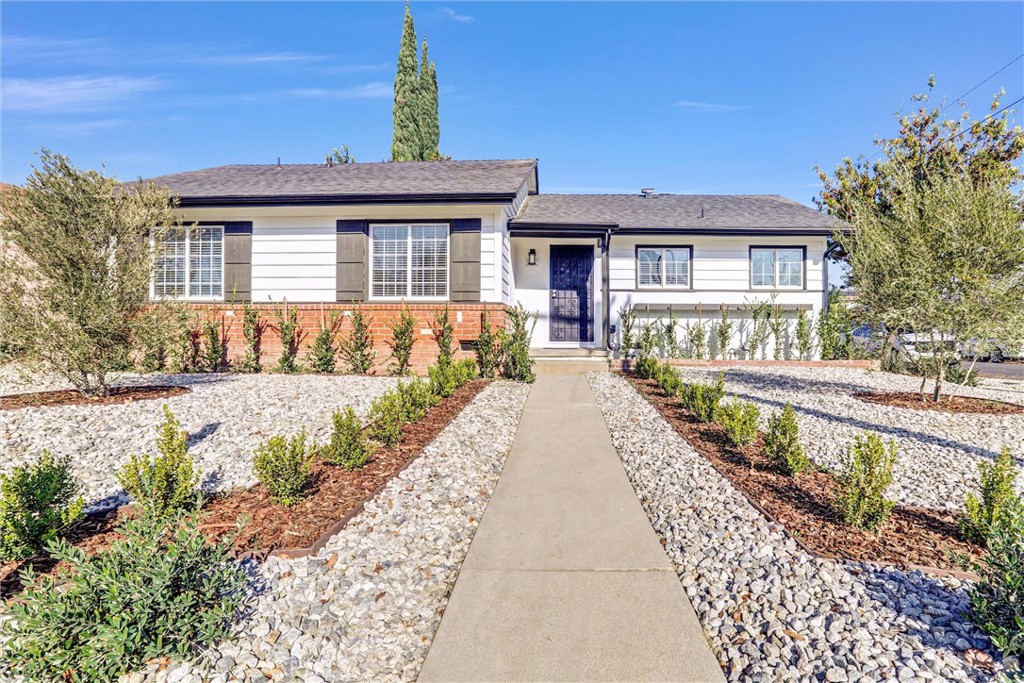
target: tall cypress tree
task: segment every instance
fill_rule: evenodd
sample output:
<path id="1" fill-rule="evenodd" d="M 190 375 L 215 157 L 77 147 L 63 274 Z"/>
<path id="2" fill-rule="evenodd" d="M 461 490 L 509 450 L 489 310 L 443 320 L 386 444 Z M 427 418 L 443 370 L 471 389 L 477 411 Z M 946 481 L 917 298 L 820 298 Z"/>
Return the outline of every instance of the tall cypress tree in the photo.
<path id="1" fill-rule="evenodd" d="M 394 88 L 392 161 L 408 161 L 422 159 L 422 147 L 419 121 L 420 117 L 419 97 L 420 81 L 417 59 L 416 38 L 412 16 L 407 2 L 405 8 L 405 16 Z"/>
<path id="2" fill-rule="evenodd" d="M 438 111 L 439 103 L 436 73 L 434 64 L 429 62 L 427 40 L 422 42 L 422 58 L 420 64 L 419 85 L 419 105 L 420 109 L 419 124 L 423 160 L 436 160 L 440 158 L 439 145 L 439 115 Z"/>

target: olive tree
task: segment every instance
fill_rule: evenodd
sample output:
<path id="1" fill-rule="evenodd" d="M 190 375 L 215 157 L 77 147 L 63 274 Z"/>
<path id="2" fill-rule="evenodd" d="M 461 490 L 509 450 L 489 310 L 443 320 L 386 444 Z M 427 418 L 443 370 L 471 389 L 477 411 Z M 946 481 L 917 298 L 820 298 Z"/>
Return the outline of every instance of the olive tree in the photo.
<path id="1" fill-rule="evenodd" d="M 23 187 L 2 194 L 0 202 L 3 248 L 0 265 L 0 319 L 3 336 L 18 346 L 28 367 L 58 374 L 87 396 L 106 395 L 111 374 L 127 364 L 134 336 L 147 314 L 149 285 L 153 267 L 155 241 L 175 223 L 175 202 L 167 190 L 143 183 L 124 185 L 98 171 L 75 168 L 66 157 L 43 149 L 39 168 L 34 168 Z"/>
<path id="2" fill-rule="evenodd" d="M 1014 191 L 1006 180 L 988 177 L 974 179 L 965 174 L 939 173 L 896 161 L 887 168 L 888 192 L 886 210 L 867 197 L 854 198 L 850 204 L 851 233 L 839 235 L 850 262 L 850 281 L 864 305 L 861 314 L 891 329 L 912 329 L 929 344 L 932 355 L 923 360 L 922 393 L 928 376 L 935 378 L 932 400 L 939 400 L 945 370 L 955 349 L 948 342 L 980 338 L 1008 341 L 1024 338 L 1024 214 L 1020 194 Z"/>

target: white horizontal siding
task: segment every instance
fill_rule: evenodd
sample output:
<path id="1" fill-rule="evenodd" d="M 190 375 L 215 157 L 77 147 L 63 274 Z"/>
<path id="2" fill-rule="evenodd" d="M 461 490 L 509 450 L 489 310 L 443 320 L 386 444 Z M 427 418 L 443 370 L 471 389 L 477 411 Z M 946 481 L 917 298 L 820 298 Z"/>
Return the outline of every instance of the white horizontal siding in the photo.
<path id="1" fill-rule="evenodd" d="M 279 301 L 285 299 L 295 302 L 309 302 L 332 301 L 336 300 L 336 225 L 334 220 L 325 217 L 296 219 L 274 217 L 254 221 L 252 245 L 252 296 L 254 301 Z"/>

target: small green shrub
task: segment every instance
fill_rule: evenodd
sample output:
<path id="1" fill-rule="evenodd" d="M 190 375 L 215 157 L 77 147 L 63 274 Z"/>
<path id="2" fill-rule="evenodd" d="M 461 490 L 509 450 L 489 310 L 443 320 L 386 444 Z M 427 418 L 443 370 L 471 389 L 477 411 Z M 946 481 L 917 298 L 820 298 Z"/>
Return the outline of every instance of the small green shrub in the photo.
<path id="1" fill-rule="evenodd" d="M 777 471 L 788 476 L 795 476 L 809 467 L 810 463 L 799 442 L 799 432 L 795 412 L 787 401 L 783 410 L 770 416 L 764 439 L 765 453 L 773 468 Z"/>
<path id="2" fill-rule="evenodd" d="M 731 340 L 733 323 L 729 320 L 728 313 L 728 307 L 723 305 L 721 311 L 721 319 L 716 328 L 716 334 L 719 358 L 723 361 L 727 359 Z"/>
<path id="3" fill-rule="evenodd" d="M 990 531 L 987 554 L 979 561 L 963 557 L 964 564 L 979 575 L 980 580 L 968 588 L 971 605 L 972 620 L 989 635 L 994 646 L 1006 656 L 1024 657 L 1024 509 L 1017 507 L 996 520 Z"/>
<path id="4" fill-rule="evenodd" d="M 199 502 L 197 487 L 200 475 L 194 466 L 193 457 L 187 453 L 187 435 L 170 409 L 164 404 L 164 419 L 158 428 L 157 449 L 159 455 L 152 459 L 147 455 L 131 455 L 129 462 L 116 474 L 116 479 L 139 507 L 160 516 L 179 510 L 197 507 Z"/>
<path id="5" fill-rule="evenodd" d="M 190 373 L 199 370 L 201 349 L 200 345 L 201 331 L 195 313 L 186 307 L 173 304 L 169 304 L 171 313 L 171 337 L 167 349 L 167 359 L 168 365 L 172 372 L 181 373 Z"/>
<path id="6" fill-rule="evenodd" d="M 449 304 L 445 304 L 444 308 L 436 313 L 431 326 L 435 341 L 438 347 L 438 357 L 436 363 L 439 366 L 444 367 L 450 365 L 453 359 L 453 351 L 452 347 L 453 339 L 453 328 L 450 317 Z"/>
<path id="7" fill-rule="evenodd" d="M 372 341 L 369 330 L 369 324 L 361 310 L 357 309 L 352 312 L 352 329 L 341 345 L 340 353 L 345 364 L 346 371 L 352 374 L 367 374 L 372 369 L 375 356 L 372 346 Z"/>
<path id="8" fill-rule="evenodd" d="M 520 302 L 514 308 L 508 309 L 506 313 L 508 329 L 500 329 L 498 333 L 499 343 L 499 352 L 501 359 L 501 376 L 506 379 L 521 382 L 532 383 L 535 379 L 533 368 L 534 361 L 530 354 L 530 343 L 536 323 L 536 317 L 525 309 Z"/>
<path id="9" fill-rule="evenodd" d="M 656 372 L 656 379 L 660 388 L 666 396 L 671 397 L 678 395 L 684 385 L 682 378 L 677 370 L 666 361 L 659 365 Z"/>
<path id="10" fill-rule="evenodd" d="M 414 345 L 415 337 L 415 319 L 403 301 L 399 317 L 391 322 L 390 327 L 392 334 L 392 339 L 387 342 L 391 350 L 390 356 L 393 360 L 388 369 L 390 375 L 397 376 L 403 376 L 409 373 L 411 353 Z"/>
<path id="11" fill-rule="evenodd" d="M 707 354 L 707 330 L 699 319 L 688 328 L 688 336 L 690 343 L 692 356 L 694 359 L 703 360 Z"/>
<path id="12" fill-rule="evenodd" d="M 806 312 L 801 308 L 798 312 L 796 322 L 796 336 L 799 358 L 801 360 L 808 360 L 812 358 L 814 342 L 812 326 Z"/>
<path id="13" fill-rule="evenodd" d="M 481 331 L 476 340 L 475 353 L 480 376 L 486 379 L 493 379 L 501 362 L 499 336 L 493 332 L 487 312 L 481 312 Z"/>
<path id="14" fill-rule="evenodd" d="M 274 310 L 277 319 L 281 345 L 281 353 L 277 367 L 277 372 L 288 373 L 299 373 L 299 367 L 296 361 L 298 350 L 299 341 L 298 312 L 296 308 L 289 308 L 286 300 L 283 309 Z"/>
<path id="15" fill-rule="evenodd" d="M 372 439 L 387 446 L 395 446 L 401 438 L 404 412 L 402 399 L 397 391 L 387 391 L 379 396 L 372 402 L 368 417 L 369 421 L 369 434 Z"/>
<path id="16" fill-rule="evenodd" d="M 55 458 L 50 452 L 44 451 L 35 463 L 15 467 L 5 474 L 0 474 L 0 564 L 29 557 L 43 549 L 49 541 L 57 538 L 82 517 L 84 504 L 82 498 L 77 496 L 78 486 L 71 473 L 70 457 Z"/>
<path id="17" fill-rule="evenodd" d="M 259 312 L 248 302 L 244 302 L 243 307 L 243 335 L 245 342 L 245 353 L 243 359 L 235 366 L 236 372 L 257 373 L 262 370 L 260 359 L 261 338 L 264 326 L 260 319 Z"/>
<path id="18" fill-rule="evenodd" d="M 634 374 L 643 379 L 651 379 L 656 377 L 658 370 L 658 362 L 655 354 L 656 334 L 652 324 L 648 324 L 642 328 L 639 337 L 637 348 L 636 358 L 633 369 Z"/>
<path id="19" fill-rule="evenodd" d="M 280 435 L 271 436 L 267 441 L 257 447 L 254 462 L 254 467 L 257 478 L 268 490 L 275 501 L 286 506 L 293 505 L 306 495 L 311 484 L 310 472 L 313 456 L 311 449 L 307 443 L 307 436 L 304 429 L 290 438 Z"/>
<path id="20" fill-rule="evenodd" d="M 322 316 L 317 334 L 307 356 L 307 360 L 310 367 L 314 372 L 327 374 L 334 373 L 336 369 L 336 334 L 341 319 L 337 312 L 333 312 L 328 316 Z"/>
<path id="21" fill-rule="evenodd" d="M 677 320 L 674 311 L 670 309 L 668 321 L 663 320 L 659 320 L 661 328 L 660 332 L 661 344 L 665 358 L 676 358 L 680 356 L 680 351 L 677 331 L 678 327 Z"/>
<path id="22" fill-rule="evenodd" d="M 428 410 L 439 402 L 440 397 L 434 393 L 430 382 L 417 378 L 407 382 L 399 382 L 397 389 L 401 402 L 402 410 L 402 422 L 411 423 L 423 418 Z"/>
<path id="23" fill-rule="evenodd" d="M 179 516 L 171 520 L 144 514 L 121 524 L 122 538 L 105 551 L 92 555 L 61 540 L 51 541 L 47 549 L 54 558 L 67 563 L 68 569 L 55 576 L 35 576 L 30 570 L 22 574 L 27 587 L 16 602 L 9 603 L 0 627 L 0 659 L 10 665 L 13 674 L 29 681 L 67 681 L 104 683 L 141 668 L 148 661 L 163 656 L 186 659 L 229 635 L 231 622 L 244 604 L 245 573 L 232 558 L 231 542 L 210 543 L 199 529 L 198 515 Z"/>
<path id="24" fill-rule="evenodd" d="M 363 434 L 361 423 L 351 406 L 346 406 L 343 411 L 335 411 L 332 417 L 333 429 L 330 441 L 320 449 L 320 457 L 329 464 L 342 466 L 349 471 L 363 467 L 374 451 Z"/>
<path id="25" fill-rule="evenodd" d="M 634 348 L 635 342 L 635 338 L 633 330 L 638 314 L 637 310 L 628 304 L 621 307 L 618 312 L 621 326 L 620 354 L 622 358 L 626 358 L 630 356 Z"/>
<path id="26" fill-rule="evenodd" d="M 209 372 L 217 373 L 221 370 L 223 364 L 226 351 L 226 347 L 222 342 L 218 325 L 215 321 L 207 320 L 204 324 L 204 330 L 202 352 L 206 367 Z"/>
<path id="27" fill-rule="evenodd" d="M 730 441 L 737 447 L 745 447 L 753 444 L 757 437 L 760 414 L 760 409 L 755 403 L 738 399 L 728 403 L 719 403 L 715 417 L 715 421 L 722 426 Z"/>
<path id="28" fill-rule="evenodd" d="M 724 370 L 718 376 L 714 383 L 696 383 L 685 385 L 680 393 L 682 404 L 688 410 L 700 421 L 706 423 L 714 421 L 717 409 L 721 400 L 725 396 L 724 375 Z"/>
<path id="29" fill-rule="evenodd" d="M 864 437 L 858 436 L 846 455 L 843 471 L 839 478 L 838 510 L 847 524 L 866 530 L 875 530 L 881 527 L 891 513 L 894 503 L 884 496 L 893 479 L 893 470 L 897 457 L 897 448 L 895 442 L 889 442 L 888 449 L 877 434 L 869 433 Z"/>
<path id="30" fill-rule="evenodd" d="M 1021 499 L 1016 493 L 1014 485 L 1018 472 L 1016 465 L 1008 446 L 1004 446 L 1000 454 L 993 462 L 981 461 L 978 465 L 981 494 L 980 500 L 972 493 L 968 494 L 965 507 L 965 513 L 959 520 L 960 529 L 964 536 L 984 546 L 989 533 L 994 524 L 1003 516 L 1022 506 Z"/>

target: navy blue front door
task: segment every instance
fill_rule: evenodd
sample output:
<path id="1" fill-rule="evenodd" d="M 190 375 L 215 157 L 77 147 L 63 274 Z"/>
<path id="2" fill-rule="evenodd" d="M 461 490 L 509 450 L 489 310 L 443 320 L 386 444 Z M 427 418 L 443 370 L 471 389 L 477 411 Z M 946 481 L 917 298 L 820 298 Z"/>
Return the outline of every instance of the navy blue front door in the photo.
<path id="1" fill-rule="evenodd" d="M 590 246 L 552 245 L 550 253 L 550 290 L 551 298 L 549 334 L 550 341 L 565 342 L 594 342 L 593 285 L 594 249 Z"/>

